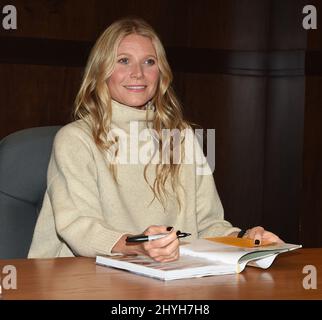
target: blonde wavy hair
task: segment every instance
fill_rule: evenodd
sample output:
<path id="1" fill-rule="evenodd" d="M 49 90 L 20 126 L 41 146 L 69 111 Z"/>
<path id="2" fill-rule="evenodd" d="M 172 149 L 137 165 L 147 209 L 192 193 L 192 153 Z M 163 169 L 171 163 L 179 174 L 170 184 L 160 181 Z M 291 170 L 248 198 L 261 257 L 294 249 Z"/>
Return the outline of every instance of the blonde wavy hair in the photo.
<path id="1" fill-rule="evenodd" d="M 175 129 L 184 130 L 191 125 L 183 119 L 182 108 L 171 86 L 173 75 L 167 60 L 164 48 L 158 36 L 151 26 L 142 19 L 134 18 L 126 18 L 117 21 L 110 25 L 100 36 L 91 51 L 85 70 L 81 86 L 76 98 L 75 103 L 74 116 L 75 120 L 82 119 L 86 121 L 90 126 L 95 143 L 102 152 L 107 151 L 115 142 L 107 141 L 106 138 L 110 129 L 112 113 L 111 101 L 112 99 L 107 86 L 107 80 L 112 75 L 115 65 L 117 57 L 117 49 L 122 39 L 128 35 L 135 34 L 150 38 L 154 46 L 157 57 L 159 72 L 159 83 L 155 95 L 152 100 L 156 109 L 153 123 L 153 127 L 162 138 L 161 129 Z M 180 164 L 173 164 L 173 143 L 170 143 L 170 164 L 165 164 L 161 163 L 156 165 L 156 177 L 152 187 L 148 182 L 146 175 L 148 163 L 145 167 L 144 174 L 145 181 L 148 183 L 154 194 L 152 201 L 157 198 L 165 210 L 165 200 L 169 194 L 165 186 L 168 177 L 170 177 L 170 181 L 181 211 L 181 202 L 178 191 L 178 186 L 182 187 L 179 177 Z M 159 143 L 160 152 L 165 146 L 160 138 Z M 115 167 L 112 166 L 111 170 L 116 181 Z"/>

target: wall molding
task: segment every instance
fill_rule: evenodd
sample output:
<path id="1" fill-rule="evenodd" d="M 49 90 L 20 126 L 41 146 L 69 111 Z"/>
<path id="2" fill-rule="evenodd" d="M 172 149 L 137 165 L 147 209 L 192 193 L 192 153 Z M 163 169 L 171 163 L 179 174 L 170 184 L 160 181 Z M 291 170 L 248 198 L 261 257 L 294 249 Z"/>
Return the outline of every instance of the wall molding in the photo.
<path id="1" fill-rule="evenodd" d="M 259 51 L 241 51 L 201 48 L 171 47 L 166 47 L 167 55 L 170 63 L 174 72 L 178 72 L 208 74 L 214 73 L 247 76 L 264 76 L 283 77 L 313 75 L 322 75 L 322 51 L 289 50 Z M 0 53 L 0 63 L 5 64 L 20 64 L 43 65 L 69 67 L 84 67 L 91 48 L 94 43 L 68 40 L 12 37 L 0 37 L 1 48 Z"/>

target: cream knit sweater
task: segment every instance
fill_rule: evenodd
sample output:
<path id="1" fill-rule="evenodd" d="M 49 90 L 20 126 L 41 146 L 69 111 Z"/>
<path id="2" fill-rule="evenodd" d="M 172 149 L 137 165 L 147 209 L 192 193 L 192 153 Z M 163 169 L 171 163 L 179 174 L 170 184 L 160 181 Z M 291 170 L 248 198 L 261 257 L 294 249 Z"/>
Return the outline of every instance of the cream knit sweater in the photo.
<path id="1" fill-rule="evenodd" d="M 108 168 L 108 159 L 97 149 L 88 127 L 82 119 L 64 126 L 56 135 L 47 174 L 47 189 L 45 194 L 41 211 L 39 215 L 28 257 L 33 258 L 63 257 L 76 255 L 93 257 L 104 254 L 111 255 L 112 248 L 122 235 L 128 233 L 135 234 L 143 232 L 149 225 L 161 225 L 172 226 L 178 230 L 191 233 L 190 239 L 202 237 L 226 235 L 234 231 L 240 231 L 223 219 L 223 209 L 217 193 L 212 175 L 196 175 L 196 168 L 194 164 L 183 164 L 180 173 L 180 178 L 185 190 L 185 195 L 181 192 L 183 205 L 181 212 L 168 183 L 167 188 L 171 193 L 164 210 L 157 198 L 150 204 L 154 194 L 144 179 L 143 173 L 145 164 L 117 164 L 117 184 Z M 113 100 L 112 107 L 112 127 L 124 130 L 128 135 L 130 121 L 138 121 L 139 131 L 146 128 L 146 114 L 147 112 L 149 127 L 154 116 L 154 110 L 140 110 L 122 105 Z M 148 181 L 152 184 L 155 177 L 155 165 L 150 165 L 147 173 Z"/>

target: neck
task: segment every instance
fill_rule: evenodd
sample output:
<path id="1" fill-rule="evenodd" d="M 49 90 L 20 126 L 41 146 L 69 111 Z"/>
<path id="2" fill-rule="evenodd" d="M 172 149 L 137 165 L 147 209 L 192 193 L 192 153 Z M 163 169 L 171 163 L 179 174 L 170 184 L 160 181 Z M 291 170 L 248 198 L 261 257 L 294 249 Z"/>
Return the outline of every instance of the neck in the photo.
<path id="1" fill-rule="evenodd" d="M 154 106 L 151 100 L 150 100 L 145 104 L 141 106 L 130 106 L 122 103 L 116 100 L 112 100 L 112 104 L 114 102 L 118 104 L 126 107 L 133 108 L 139 110 L 155 110 L 154 107 Z"/>

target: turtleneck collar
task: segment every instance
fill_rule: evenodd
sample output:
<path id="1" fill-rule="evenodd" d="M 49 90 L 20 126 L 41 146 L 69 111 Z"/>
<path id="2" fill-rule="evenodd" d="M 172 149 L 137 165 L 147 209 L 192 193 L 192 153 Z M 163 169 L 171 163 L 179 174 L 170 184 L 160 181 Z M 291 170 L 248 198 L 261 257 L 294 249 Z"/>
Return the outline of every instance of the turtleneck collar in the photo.
<path id="1" fill-rule="evenodd" d="M 112 127 L 116 127 L 120 128 L 124 130 L 128 133 L 130 129 L 130 123 L 135 120 L 138 124 L 138 127 L 140 131 L 145 128 L 153 126 L 151 125 L 155 115 L 154 106 L 150 106 L 146 109 L 139 109 L 132 107 L 127 106 L 116 101 L 112 99 Z"/>

